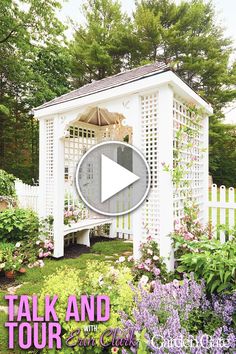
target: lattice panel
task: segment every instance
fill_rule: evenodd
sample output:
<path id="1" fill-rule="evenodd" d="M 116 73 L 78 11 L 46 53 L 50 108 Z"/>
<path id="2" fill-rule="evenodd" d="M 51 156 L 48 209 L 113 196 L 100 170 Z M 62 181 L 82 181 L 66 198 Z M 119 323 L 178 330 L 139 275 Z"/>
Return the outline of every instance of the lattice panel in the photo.
<path id="1" fill-rule="evenodd" d="M 97 143 L 97 135 L 96 126 L 86 123 L 78 122 L 68 128 L 68 135 L 65 139 L 65 181 L 66 185 L 65 192 L 65 206 L 68 211 L 71 207 L 75 208 L 79 207 L 80 202 L 78 197 L 74 183 L 74 176 L 77 164 L 80 159 L 85 153 L 88 150 L 95 144 Z M 83 217 L 87 216 L 87 213 L 85 209 Z"/>
<path id="2" fill-rule="evenodd" d="M 52 119 L 48 119 L 45 121 L 46 127 L 46 134 L 45 132 L 46 138 L 46 175 L 45 173 L 46 179 L 46 194 L 45 192 L 46 203 L 45 208 L 46 206 L 46 215 L 52 215 L 53 213 L 53 197 L 54 187 L 53 189 L 54 183 L 54 172 L 53 168 L 54 160 L 54 147 L 53 149 L 54 143 L 54 120 Z"/>
<path id="3" fill-rule="evenodd" d="M 158 97 L 157 92 L 149 95 L 143 96 L 141 98 L 141 118 L 142 140 L 142 150 L 149 164 L 151 172 L 151 188 L 150 192 L 143 209 L 143 224 L 149 235 L 157 238 L 159 234 L 160 217 L 159 213 L 158 182 L 158 166 L 159 162 L 158 143 Z"/>
<path id="4" fill-rule="evenodd" d="M 180 218 L 184 216 L 184 203 L 188 200 L 194 201 L 198 206 L 200 210 L 200 220 L 202 217 L 202 211 L 204 178 L 204 169 L 202 156 L 203 138 L 203 127 L 201 121 L 194 112 L 190 111 L 187 106 L 183 103 L 181 99 L 174 98 L 173 103 L 173 120 L 174 140 L 173 144 L 174 148 L 174 155 L 175 157 L 177 150 L 180 151 L 181 157 L 181 164 L 184 168 L 186 172 L 184 177 L 178 186 L 175 186 L 174 191 L 174 218 Z M 182 136 L 181 140 L 176 138 L 179 130 L 184 128 L 186 132 Z M 174 157 L 174 167 L 176 164 L 176 158 Z"/>

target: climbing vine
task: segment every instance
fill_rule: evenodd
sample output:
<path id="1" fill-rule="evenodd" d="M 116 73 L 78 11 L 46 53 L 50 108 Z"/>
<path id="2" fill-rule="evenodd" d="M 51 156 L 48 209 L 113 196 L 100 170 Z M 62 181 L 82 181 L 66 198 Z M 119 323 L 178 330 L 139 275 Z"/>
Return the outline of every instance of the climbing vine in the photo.
<path id="1" fill-rule="evenodd" d="M 173 168 L 164 162 L 162 164 L 164 171 L 171 173 L 173 183 L 176 190 L 183 187 L 183 195 L 188 197 L 190 192 L 191 194 L 191 189 L 189 188 L 191 184 L 191 180 L 186 179 L 186 176 L 191 169 L 198 158 L 192 153 L 192 149 L 194 146 L 194 140 L 200 133 L 200 125 L 204 113 L 203 109 L 199 109 L 194 106 L 188 106 L 188 110 L 191 114 L 191 120 L 192 124 L 193 124 L 191 128 L 183 124 L 178 123 L 177 132 L 176 130 L 174 138 L 175 144 L 173 154 Z M 186 151 L 189 155 L 190 150 L 191 151 L 191 155 L 187 162 L 183 160 L 183 156 Z M 201 152 L 204 152 L 204 149 L 200 149 Z"/>

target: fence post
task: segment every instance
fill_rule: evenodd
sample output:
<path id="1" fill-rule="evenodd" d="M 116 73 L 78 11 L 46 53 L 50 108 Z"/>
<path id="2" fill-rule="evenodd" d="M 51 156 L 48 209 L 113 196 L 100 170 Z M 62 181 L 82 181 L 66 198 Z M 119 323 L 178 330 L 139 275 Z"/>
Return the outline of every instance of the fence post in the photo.
<path id="1" fill-rule="evenodd" d="M 226 211 L 225 206 L 224 204 L 223 208 L 220 208 L 220 225 L 226 224 Z M 220 188 L 220 202 L 225 204 L 226 201 L 226 189 L 224 185 L 221 185 Z M 220 230 L 220 239 L 221 243 L 224 243 L 225 241 L 225 232 L 222 230 Z"/>
<path id="2" fill-rule="evenodd" d="M 235 227 L 235 218 L 234 214 L 235 210 L 234 208 L 230 208 L 229 211 L 229 228 L 231 228 Z M 235 200 L 234 197 L 234 193 L 235 191 L 233 187 L 230 187 L 229 190 L 229 203 L 232 204 L 233 204 Z M 232 236 L 230 236 L 230 239 L 232 239 Z"/>

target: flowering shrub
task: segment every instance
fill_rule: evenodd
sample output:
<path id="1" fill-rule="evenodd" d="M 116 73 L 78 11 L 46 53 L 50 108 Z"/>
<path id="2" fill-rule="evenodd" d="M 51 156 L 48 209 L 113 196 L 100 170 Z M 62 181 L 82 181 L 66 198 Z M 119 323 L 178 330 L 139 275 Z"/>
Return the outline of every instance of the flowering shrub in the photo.
<path id="1" fill-rule="evenodd" d="M 15 253 L 16 255 L 20 255 L 23 260 L 23 263 L 29 267 L 30 268 L 35 267 L 33 266 L 38 266 L 42 267 L 44 264 L 42 260 L 42 258 L 44 258 L 48 257 L 52 255 L 53 247 L 54 249 L 53 244 L 51 240 L 47 239 L 42 240 L 37 238 L 33 238 L 32 243 L 24 242 L 18 242 L 15 246 L 16 248 Z"/>
<path id="2" fill-rule="evenodd" d="M 22 257 L 19 255 L 15 254 L 15 247 L 13 244 L 7 243 L 3 243 L 1 244 L 0 257 L 0 271 L 17 271 L 21 268 L 23 261 Z"/>
<path id="3" fill-rule="evenodd" d="M 182 254 L 186 254 L 188 252 L 193 252 L 190 246 L 189 241 L 195 241 L 199 240 L 203 237 L 207 237 L 209 239 L 213 238 L 211 227 L 211 224 L 205 227 L 199 222 L 198 218 L 199 210 L 197 206 L 193 203 L 189 203 L 189 205 L 185 205 L 184 212 L 185 210 L 185 216 L 179 220 L 175 220 L 174 227 L 174 232 L 172 235 L 173 242 L 175 250 L 175 254 L 176 258 L 180 257 Z"/>
<path id="4" fill-rule="evenodd" d="M 41 258 L 49 257 L 52 253 L 53 248 L 53 244 L 50 240 L 44 239 L 46 240 L 40 240 L 36 238 L 36 239 L 31 240 L 31 243 L 24 241 L 19 241 L 15 244 L 9 243 L 1 243 L 0 258 L 0 270 L 8 271 L 9 270 L 18 271 L 21 267 L 26 266 L 30 268 L 38 266 L 39 267 L 43 267 L 44 263 Z"/>
<path id="5" fill-rule="evenodd" d="M 84 275 L 84 270 L 78 270 L 66 267 L 60 269 L 54 274 L 46 279 L 42 286 L 42 290 L 39 301 L 41 310 L 43 313 L 44 299 L 45 295 L 60 295 L 55 307 L 59 318 L 59 321 L 63 329 L 63 334 L 64 341 L 69 337 L 70 333 L 79 328 L 81 329 L 80 338 L 88 338 L 93 337 L 99 343 L 99 338 L 102 332 L 108 328 L 116 328 L 121 326 L 120 312 L 123 311 L 130 314 L 133 304 L 133 293 L 128 283 L 132 280 L 131 270 L 126 267 L 120 266 L 116 268 L 99 261 L 93 261 L 86 265 L 86 278 Z M 72 294 L 79 298 L 83 294 L 91 295 L 104 294 L 108 295 L 110 299 L 111 305 L 110 319 L 106 322 L 99 322 L 97 332 L 84 332 L 83 327 L 90 324 L 89 322 L 78 322 L 71 320 L 68 322 L 65 321 L 65 313 L 67 306 L 68 296 Z M 86 348 L 77 346 L 74 349 L 66 347 L 64 342 L 63 353 L 67 353 L 75 352 L 86 353 Z M 91 349 L 93 353 L 99 353 L 103 352 L 101 346 L 97 346 Z M 92 324 L 96 324 L 94 321 Z"/>
<path id="6" fill-rule="evenodd" d="M 235 296 L 218 300 L 215 298 L 211 301 L 207 300 L 205 293 L 204 283 L 199 284 L 195 282 L 192 275 L 190 280 L 185 277 L 182 283 L 176 280 L 167 284 L 162 284 L 157 281 L 152 292 L 147 291 L 141 286 L 135 290 L 135 304 L 132 316 L 128 314 L 123 314 L 123 322 L 127 330 L 133 329 L 136 334 L 136 338 L 139 339 L 139 345 L 142 349 L 141 353 L 172 353 L 177 354 L 194 353 L 198 354 L 211 353 L 233 353 L 236 344 L 235 329 L 235 325 L 233 322 L 233 312 L 235 312 Z M 208 340 L 210 334 L 213 342 L 213 349 L 191 347 L 194 339 L 199 341 Z M 216 348 L 219 337 L 223 338 L 228 345 L 224 348 Z M 181 348 L 180 341 L 188 346 Z M 137 348 L 132 348 L 132 353 L 137 353 Z M 225 314 L 223 316 L 224 306 L 226 306 Z"/>
<path id="7" fill-rule="evenodd" d="M 141 280 L 144 284 L 155 279 L 159 279 L 166 282 L 167 277 L 167 273 L 165 264 L 163 260 L 160 255 L 158 244 L 150 235 L 146 241 L 141 244 L 140 249 L 141 253 L 141 257 L 139 261 L 135 264 L 133 269 L 134 271 L 135 280 L 143 279 Z"/>

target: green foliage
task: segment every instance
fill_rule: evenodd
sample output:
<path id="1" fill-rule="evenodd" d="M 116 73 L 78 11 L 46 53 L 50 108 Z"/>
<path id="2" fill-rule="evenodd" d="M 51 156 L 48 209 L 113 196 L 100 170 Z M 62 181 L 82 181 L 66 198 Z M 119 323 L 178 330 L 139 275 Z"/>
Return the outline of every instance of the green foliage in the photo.
<path id="1" fill-rule="evenodd" d="M 235 148 L 236 136 L 236 125 L 225 124 L 213 121 L 211 125 L 210 134 L 210 148 L 209 153 L 210 169 L 210 173 L 213 177 L 214 183 L 217 183 L 219 185 L 224 185 L 227 187 L 236 186 L 236 152 Z"/>
<path id="2" fill-rule="evenodd" d="M 235 240 L 229 241 L 223 244 L 218 239 L 213 239 L 203 238 L 199 240 L 185 240 L 185 243 L 191 252 L 183 254 L 178 260 L 179 264 L 177 271 L 183 273 L 189 273 L 194 272 L 196 278 L 205 280 L 206 284 L 206 288 L 209 293 L 217 292 L 218 293 L 230 293 L 236 289 L 236 267 L 235 263 L 236 255 L 236 244 Z"/>
<path id="3" fill-rule="evenodd" d="M 68 81 L 70 62 L 63 35 L 64 27 L 58 19 L 56 12 L 61 6 L 58 0 L 27 0 L 13 1 L 3 0 L 0 4 L 0 167 L 22 179 L 27 182 L 32 182 L 31 177 L 38 178 L 38 123 L 29 112 L 35 107 L 44 102 L 66 92 L 70 86 Z"/>
<path id="4" fill-rule="evenodd" d="M 138 4 L 134 16 L 135 33 L 140 44 L 138 54 L 139 60 L 160 61 L 167 63 L 171 63 L 179 75 L 187 81 L 196 90 L 208 100 L 212 103 L 214 107 L 217 111 L 236 96 L 236 90 L 229 85 L 235 82 L 235 65 L 228 66 L 229 58 L 232 51 L 232 41 L 224 36 L 224 29 L 217 23 L 215 13 L 214 7 L 210 1 L 204 2 L 203 0 L 183 1 L 178 4 L 171 0 L 145 0 Z M 226 84 L 222 86 L 223 81 Z"/>
<path id="5" fill-rule="evenodd" d="M 85 278 L 82 271 L 78 271 L 73 268 L 64 267 L 53 274 L 44 281 L 39 301 L 40 301 L 41 310 L 43 311 L 44 295 L 51 295 L 60 294 L 58 301 L 55 307 L 64 333 L 63 338 L 66 339 L 73 330 L 81 329 L 80 337 L 85 338 L 94 337 L 98 344 L 93 349 L 93 353 L 101 353 L 101 348 L 99 345 L 99 338 L 106 328 L 114 328 L 121 327 L 120 315 L 119 312 L 122 311 L 131 312 L 133 300 L 133 293 L 128 283 L 132 280 L 130 269 L 123 267 L 117 269 L 108 265 L 104 262 L 92 261 L 86 264 L 86 276 Z M 76 295 L 78 300 L 82 294 L 92 295 L 105 294 L 109 296 L 111 304 L 110 319 L 106 322 L 99 322 L 98 331 L 94 332 L 89 332 L 85 334 L 83 330 L 84 325 L 88 325 L 88 322 L 76 322 L 72 320 L 68 322 L 65 322 L 65 315 L 67 306 L 68 298 L 71 294 Z M 76 346 L 74 352 L 87 353 L 87 349 Z M 88 348 L 88 352 L 92 349 Z"/>
<path id="6" fill-rule="evenodd" d="M 15 184 L 14 182 L 16 178 L 11 174 L 10 174 L 3 170 L 0 170 L 0 196 L 5 196 L 14 197 L 16 196 L 15 189 Z"/>
<path id="7" fill-rule="evenodd" d="M 215 330 L 223 325 L 223 321 L 222 320 L 215 312 L 211 310 L 207 310 L 203 311 L 202 309 L 193 309 L 195 310 L 191 311 L 186 322 L 183 323 L 183 326 L 193 335 L 197 335 L 200 329 L 203 333 L 206 333 L 210 335 L 214 334 Z"/>
<path id="8" fill-rule="evenodd" d="M 147 341 L 145 337 L 146 331 L 146 329 L 144 329 L 140 334 L 138 333 L 137 332 L 136 337 L 137 339 L 139 344 L 137 352 L 137 354 L 146 354 L 148 349 L 147 346 Z"/>
<path id="9" fill-rule="evenodd" d="M 15 242 L 23 240 L 27 240 L 28 242 L 38 236 L 39 230 L 39 221 L 38 217 L 34 212 L 30 210 L 17 208 L 18 209 L 7 209 L 0 213 L 0 241 L 11 242 Z"/>
<path id="10" fill-rule="evenodd" d="M 189 1 L 185 0 L 178 4 L 172 0 L 145 0 L 137 3 L 132 19 L 128 19 L 122 12 L 120 6 L 116 1 L 108 0 L 99 0 L 93 1 L 87 0 L 84 6 L 84 15 L 87 23 L 78 27 L 70 47 L 73 68 L 72 73 L 74 87 L 80 86 L 95 79 L 100 79 L 125 69 L 157 61 L 162 61 L 172 66 L 180 76 L 194 88 L 197 92 L 211 103 L 214 109 L 214 113 L 217 120 L 223 116 L 221 109 L 228 103 L 233 101 L 236 97 L 235 83 L 236 79 L 236 62 L 231 65 L 230 60 L 233 51 L 232 40 L 225 36 L 224 29 L 218 22 L 214 6 L 211 1 L 195 0 Z M 216 182 L 234 186 L 235 166 L 235 149 L 229 147 L 236 142 L 232 131 L 227 137 L 228 130 L 224 126 L 219 134 L 214 127 L 210 124 L 210 170 Z M 184 173 L 178 165 L 174 170 L 174 178 L 179 181 Z M 228 151 L 229 156 L 225 160 L 224 151 Z"/>
<path id="11" fill-rule="evenodd" d="M 80 86 L 95 79 L 101 79 L 109 75 L 120 72 L 124 65 L 125 59 L 129 54 L 132 47 L 131 38 L 131 25 L 129 20 L 126 15 L 122 13 L 121 6 L 118 1 L 106 0 L 87 0 L 83 6 L 83 11 L 86 22 L 85 26 L 80 25 L 76 31 L 71 46 L 72 63 L 74 83 L 76 87 Z"/>

